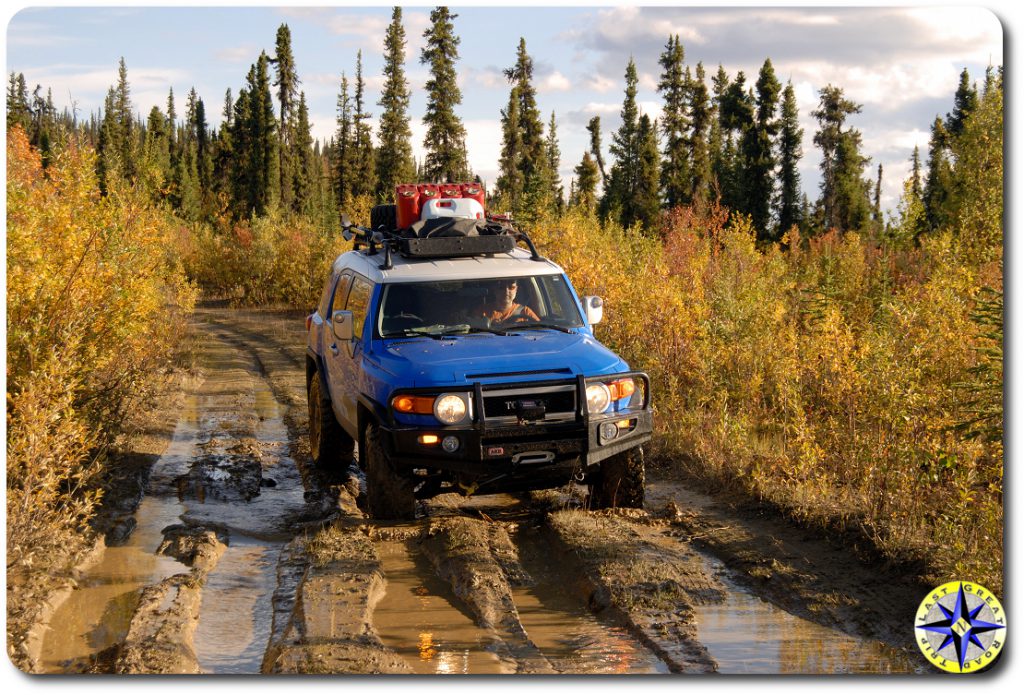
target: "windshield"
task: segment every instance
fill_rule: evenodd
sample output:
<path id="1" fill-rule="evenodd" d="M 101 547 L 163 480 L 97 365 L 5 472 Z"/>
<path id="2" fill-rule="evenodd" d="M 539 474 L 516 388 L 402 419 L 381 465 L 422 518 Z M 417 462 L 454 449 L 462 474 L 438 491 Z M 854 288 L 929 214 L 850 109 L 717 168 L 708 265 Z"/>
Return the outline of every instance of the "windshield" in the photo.
<path id="1" fill-rule="evenodd" d="M 561 274 L 432 282 L 398 283 L 385 285 L 378 320 L 378 332 L 383 337 L 401 337 L 419 335 L 435 336 L 474 332 L 491 332 L 502 334 L 512 331 L 547 328 L 564 331 L 583 326 L 580 312 L 564 278 Z"/>

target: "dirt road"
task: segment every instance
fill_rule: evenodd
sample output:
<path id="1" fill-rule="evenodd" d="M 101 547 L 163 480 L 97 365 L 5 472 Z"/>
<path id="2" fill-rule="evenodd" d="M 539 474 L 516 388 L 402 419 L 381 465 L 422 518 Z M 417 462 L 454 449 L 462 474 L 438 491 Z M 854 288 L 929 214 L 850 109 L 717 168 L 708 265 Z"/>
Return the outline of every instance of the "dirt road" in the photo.
<path id="1" fill-rule="evenodd" d="M 426 502 L 417 521 L 398 525 L 370 521 L 361 510 L 361 473 L 326 475 L 308 465 L 303 316 L 290 313 L 203 308 L 193 318 L 199 376 L 163 408 L 174 423 L 164 454 L 112 496 L 107 541 L 80 571 L 75 587 L 36 630 L 32 659 L 36 672 L 197 673 L 445 673 L 906 672 L 925 668 L 913 645 L 913 612 L 926 589 L 893 569 L 863 564 L 848 549 L 773 519 L 694 493 L 659 470 L 650 471 L 647 510 L 593 513 L 582 509 L 580 491 L 568 489 L 522 496 L 442 497 Z"/>

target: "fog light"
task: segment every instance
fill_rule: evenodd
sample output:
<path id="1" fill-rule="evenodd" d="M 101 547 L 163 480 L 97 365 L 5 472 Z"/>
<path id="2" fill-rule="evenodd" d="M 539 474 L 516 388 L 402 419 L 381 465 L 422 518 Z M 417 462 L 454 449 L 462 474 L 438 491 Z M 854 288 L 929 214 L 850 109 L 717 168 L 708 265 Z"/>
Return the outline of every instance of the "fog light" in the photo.
<path id="1" fill-rule="evenodd" d="M 442 440 L 442 447 L 445 452 L 449 453 L 453 453 L 459 449 L 460 445 L 459 439 L 455 436 L 449 435 Z"/>
<path id="2" fill-rule="evenodd" d="M 608 441 L 617 437 L 619 430 L 618 426 L 613 422 L 605 422 L 600 425 L 600 433 L 602 441 Z"/>
<path id="3" fill-rule="evenodd" d="M 433 445 L 438 443 L 439 439 L 438 435 L 420 435 L 418 438 L 419 443 L 425 445 Z"/>

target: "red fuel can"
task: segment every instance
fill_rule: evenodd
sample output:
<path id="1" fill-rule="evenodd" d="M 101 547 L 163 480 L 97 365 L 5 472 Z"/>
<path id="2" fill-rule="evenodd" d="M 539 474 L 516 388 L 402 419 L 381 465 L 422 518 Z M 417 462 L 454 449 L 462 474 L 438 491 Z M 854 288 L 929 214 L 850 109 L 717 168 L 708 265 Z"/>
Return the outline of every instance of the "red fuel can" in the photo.
<path id="1" fill-rule="evenodd" d="M 407 228 L 420 219 L 421 211 L 421 204 L 419 187 L 413 184 L 399 184 L 396 188 L 397 225 L 399 229 Z"/>
<path id="2" fill-rule="evenodd" d="M 418 184 L 420 209 L 430 200 L 438 199 L 440 197 L 439 192 L 439 188 L 436 184 L 423 183 Z"/>
<path id="3" fill-rule="evenodd" d="M 450 184 L 443 184 L 439 185 L 440 197 L 445 198 L 462 198 L 462 186 L 459 184 Z"/>
<path id="4" fill-rule="evenodd" d="M 479 202 L 482 208 L 486 210 L 486 196 L 483 187 L 475 183 L 465 183 L 461 185 L 461 197 L 466 198 L 471 198 Z"/>

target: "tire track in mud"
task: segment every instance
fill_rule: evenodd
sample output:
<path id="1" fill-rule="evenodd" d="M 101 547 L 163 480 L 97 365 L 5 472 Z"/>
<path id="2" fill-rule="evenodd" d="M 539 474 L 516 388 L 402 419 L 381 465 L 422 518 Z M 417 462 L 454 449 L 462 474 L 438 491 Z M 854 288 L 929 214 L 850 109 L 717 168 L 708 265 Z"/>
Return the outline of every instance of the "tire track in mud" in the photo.
<path id="1" fill-rule="evenodd" d="M 703 607 L 720 604 L 732 590 L 695 551 L 690 538 L 715 531 L 689 517 L 653 518 L 643 511 L 595 512 L 580 509 L 578 500 L 555 493 L 429 500 L 416 521 L 399 524 L 369 520 L 360 507 L 362 479 L 357 467 L 328 472 L 312 468 L 308 444 L 304 333 L 300 314 L 201 308 L 192 322 L 207 360 L 207 378 L 194 390 L 193 443 L 166 467 L 155 467 L 147 495 L 165 494 L 189 506 L 182 526 L 166 529 L 164 551 L 182 561 L 181 570 L 144 587 L 119 648 L 108 651 L 95 670 L 125 672 L 199 672 L 204 666 L 194 637 L 204 615 L 219 608 L 202 603 L 214 571 L 245 572 L 231 542 L 253 537 L 267 539 L 275 553 L 265 597 L 249 601 L 265 624 L 255 636 L 267 646 L 248 672 L 281 673 L 396 673 L 461 672 L 530 673 L 713 672 L 717 661 L 700 640 L 698 618 Z M 729 534 L 724 534 L 719 547 L 728 552 Z"/>

